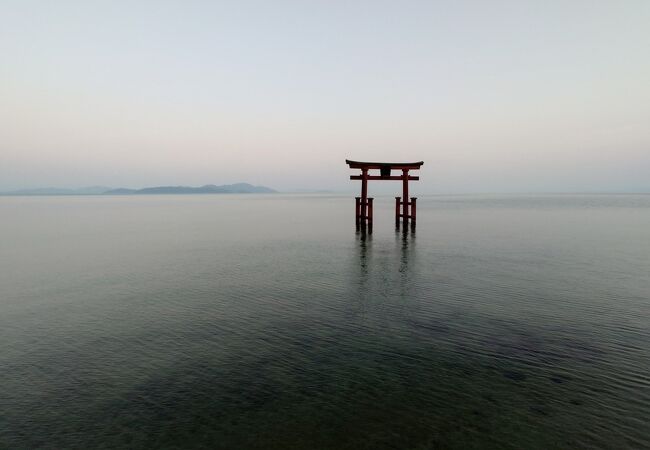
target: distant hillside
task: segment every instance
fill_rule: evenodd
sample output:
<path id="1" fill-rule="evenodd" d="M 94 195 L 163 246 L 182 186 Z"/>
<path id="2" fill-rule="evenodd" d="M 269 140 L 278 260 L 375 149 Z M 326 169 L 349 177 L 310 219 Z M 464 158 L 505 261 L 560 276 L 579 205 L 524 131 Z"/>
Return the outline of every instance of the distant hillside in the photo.
<path id="1" fill-rule="evenodd" d="M 218 186 L 214 185 L 206 185 L 199 187 L 175 186 L 168 186 L 152 187 L 140 189 L 130 189 L 122 188 L 109 190 L 103 193 L 106 195 L 145 195 L 168 194 L 213 194 L 236 193 L 275 193 L 276 191 L 267 187 L 261 186 L 256 186 L 246 183 L 239 183 L 235 184 Z"/>
<path id="2" fill-rule="evenodd" d="M 0 195 L 26 196 L 33 195 L 139 195 L 174 194 L 201 194 L 256 193 L 275 193 L 276 191 L 270 188 L 262 186 L 256 186 L 246 183 L 237 183 L 228 185 L 207 185 L 199 187 L 175 186 L 169 186 L 151 187 L 140 189 L 116 188 L 103 187 L 99 186 L 75 189 L 53 188 L 45 188 L 25 189 L 8 192 L 0 193 Z"/>

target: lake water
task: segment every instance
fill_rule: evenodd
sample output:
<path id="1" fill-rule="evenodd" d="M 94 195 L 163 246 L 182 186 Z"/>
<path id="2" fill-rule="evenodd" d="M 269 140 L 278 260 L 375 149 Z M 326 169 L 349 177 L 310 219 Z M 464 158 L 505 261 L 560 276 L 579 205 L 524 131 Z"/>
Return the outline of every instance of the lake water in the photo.
<path id="1" fill-rule="evenodd" d="M 425 196 L 418 198 L 418 227 L 415 233 L 394 230 L 393 197 L 375 197 L 375 232 L 368 238 L 354 232 L 354 196 L 300 195 L 192 195 L 131 197 L 0 197 L 0 448 L 171 448 L 285 449 L 480 448 L 513 449 L 650 448 L 650 195 L 572 196 Z"/>

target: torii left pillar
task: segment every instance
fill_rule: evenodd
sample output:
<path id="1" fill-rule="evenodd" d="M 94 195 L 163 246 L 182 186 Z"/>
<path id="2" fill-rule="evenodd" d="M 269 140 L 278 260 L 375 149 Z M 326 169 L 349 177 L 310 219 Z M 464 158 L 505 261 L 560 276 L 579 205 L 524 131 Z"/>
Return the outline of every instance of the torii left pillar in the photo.
<path id="1" fill-rule="evenodd" d="M 361 229 L 365 231 L 367 226 L 369 231 L 372 231 L 373 217 L 373 198 L 368 198 L 368 168 L 362 168 L 361 180 L 362 182 L 361 197 L 356 197 L 356 206 L 355 221 L 357 230 Z"/>

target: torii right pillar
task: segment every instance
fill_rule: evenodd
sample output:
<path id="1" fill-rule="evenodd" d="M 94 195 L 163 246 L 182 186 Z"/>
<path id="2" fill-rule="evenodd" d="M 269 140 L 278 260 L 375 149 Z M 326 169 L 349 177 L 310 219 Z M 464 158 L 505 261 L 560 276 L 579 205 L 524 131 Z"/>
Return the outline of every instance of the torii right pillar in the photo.
<path id="1" fill-rule="evenodd" d="M 395 216 L 396 227 L 400 227 L 400 219 L 401 217 L 405 226 L 409 224 L 409 219 L 412 228 L 415 228 L 416 224 L 416 197 L 409 197 L 409 188 L 408 184 L 409 180 L 409 168 L 402 168 L 402 177 L 401 175 L 403 192 L 402 197 L 395 197 L 396 201 Z"/>

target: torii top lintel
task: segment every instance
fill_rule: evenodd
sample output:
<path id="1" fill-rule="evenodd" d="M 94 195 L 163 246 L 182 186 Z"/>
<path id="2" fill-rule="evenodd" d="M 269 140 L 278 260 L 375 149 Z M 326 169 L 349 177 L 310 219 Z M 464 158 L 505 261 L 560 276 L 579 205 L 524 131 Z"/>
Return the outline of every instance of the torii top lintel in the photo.
<path id="1" fill-rule="evenodd" d="M 346 159 L 346 163 L 348 164 L 350 168 L 357 169 L 388 169 L 405 170 L 403 169 L 412 170 L 419 170 L 422 165 L 424 164 L 423 161 L 406 163 L 406 162 L 395 163 L 389 162 L 366 162 L 354 161 Z"/>
<path id="2" fill-rule="evenodd" d="M 362 173 L 361 175 L 354 175 L 350 176 L 350 180 L 411 180 L 415 181 L 420 178 L 416 176 L 411 176 L 407 173 L 411 170 L 419 170 L 423 162 L 400 163 L 380 162 L 363 162 L 348 160 L 346 158 L 346 163 L 353 169 L 361 169 Z M 402 170 L 402 175 L 395 176 L 391 176 L 391 170 Z M 380 170 L 380 175 L 369 175 L 368 170 Z"/>

